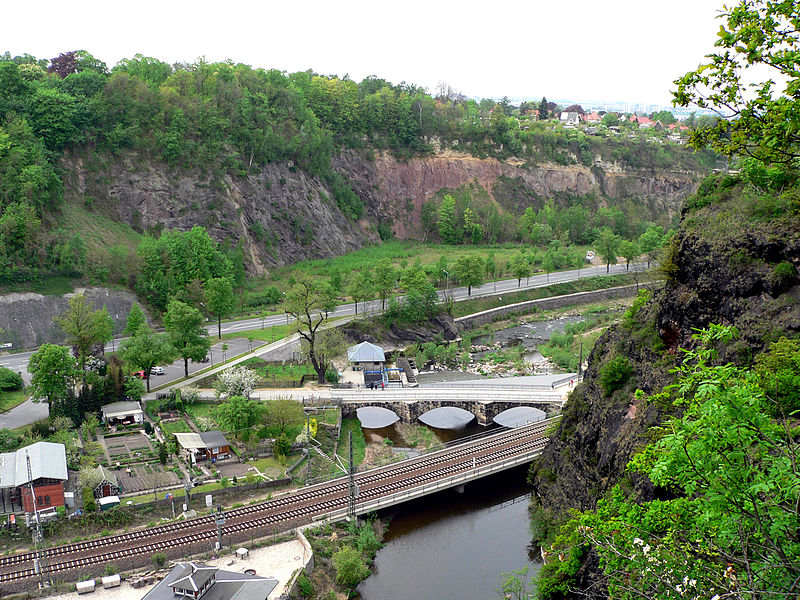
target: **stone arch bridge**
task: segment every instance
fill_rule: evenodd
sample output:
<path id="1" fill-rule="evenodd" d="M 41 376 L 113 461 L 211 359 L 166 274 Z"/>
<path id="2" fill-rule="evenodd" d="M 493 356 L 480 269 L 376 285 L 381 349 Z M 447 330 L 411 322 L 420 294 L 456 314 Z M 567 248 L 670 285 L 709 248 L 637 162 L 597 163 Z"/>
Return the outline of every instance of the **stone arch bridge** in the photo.
<path id="1" fill-rule="evenodd" d="M 393 411 L 405 423 L 415 423 L 420 416 L 433 409 L 441 407 L 454 407 L 463 409 L 473 414 L 480 425 L 489 425 L 497 415 L 508 409 L 520 406 L 526 406 L 543 410 L 549 418 L 560 411 L 566 398 L 567 388 L 563 392 L 556 390 L 494 389 L 489 386 L 468 387 L 459 385 L 451 388 L 439 387 L 429 389 L 411 388 L 378 391 L 366 390 L 334 390 L 332 396 L 334 402 L 341 404 L 343 414 L 354 413 L 358 408 L 370 406 L 382 407 Z"/>

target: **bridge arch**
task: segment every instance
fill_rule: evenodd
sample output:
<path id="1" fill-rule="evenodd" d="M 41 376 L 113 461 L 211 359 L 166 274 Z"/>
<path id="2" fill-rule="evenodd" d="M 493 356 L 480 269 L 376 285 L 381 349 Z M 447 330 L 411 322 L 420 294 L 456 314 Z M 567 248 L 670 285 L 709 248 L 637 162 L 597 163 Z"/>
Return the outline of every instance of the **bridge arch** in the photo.
<path id="1" fill-rule="evenodd" d="M 543 420 L 548 417 L 544 411 L 534 407 L 526 406 L 515 406 L 507 409 L 497 414 L 492 420 L 497 424 L 505 427 L 514 428 L 519 427 Z"/>
<path id="2" fill-rule="evenodd" d="M 419 416 L 418 420 L 426 425 L 439 428 L 450 429 L 456 429 L 466 425 L 476 418 L 475 414 L 463 408 L 454 406 L 442 406 L 428 410 Z"/>
<path id="3" fill-rule="evenodd" d="M 377 406 L 363 406 L 356 409 L 356 413 L 357 417 L 360 422 L 362 427 L 369 429 L 377 429 L 390 426 L 394 424 L 401 419 L 396 413 L 388 408 Z"/>

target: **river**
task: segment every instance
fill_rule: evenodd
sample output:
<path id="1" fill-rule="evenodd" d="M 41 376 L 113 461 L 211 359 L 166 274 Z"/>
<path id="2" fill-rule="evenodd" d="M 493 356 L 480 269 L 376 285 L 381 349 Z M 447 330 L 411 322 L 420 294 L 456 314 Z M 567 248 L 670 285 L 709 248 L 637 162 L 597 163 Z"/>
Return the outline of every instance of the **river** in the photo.
<path id="1" fill-rule="evenodd" d="M 391 518 L 384 546 L 376 555 L 374 571 L 358 588 L 360 600 L 435 600 L 452 598 L 460 600 L 490 600 L 502 597 L 496 590 L 503 580 L 500 574 L 529 566 L 529 577 L 539 570 L 540 564 L 531 560 L 538 558 L 538 550 L 529 554 L 530 536 L 527 525 L 528 491 L 525 484 L 526 468 L 519 468 L 468 484 L 463 494 L 450 490 L 382 511 L 381 516 Z"/>

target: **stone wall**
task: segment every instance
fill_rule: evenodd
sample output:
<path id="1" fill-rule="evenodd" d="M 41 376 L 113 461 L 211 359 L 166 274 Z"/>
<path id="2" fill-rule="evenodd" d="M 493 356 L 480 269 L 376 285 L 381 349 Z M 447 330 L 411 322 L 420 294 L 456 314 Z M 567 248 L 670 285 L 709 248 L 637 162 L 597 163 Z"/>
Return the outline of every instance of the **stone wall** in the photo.
<path id="1" fill-rule="evenodd" d="M 638 290 L 645 286 L 630 285 L 598 290 L 582 292 L 522 302 L 495 308 L 455 319 L 455 322 L 465 329 L 470 329 L 496 320 L 500 317 L 529 313 L 535 310 L 550 310 L 578 304 L 593 302 L 602 300 L 635 296 Z"/>
<path id="2" fill-rule="evenodd" d="M 69 298 L 83 291 L 97 310 L 105 306 L 114 321 L 114 334 L 120 333 L 124 329 L 127 317 L 132 305 L 136 299 L 134 294 L 126 290 L 97 287 L 99 288 L 78 288 L 73 293 L 62 295 L 44 295 L 32 293 L 13 293 L 0 296 L 0 327 L 5 331 L 4 338 L 12 343 L 14 349 L 35 347 L 45 343 L 60 343 L 64 341 L 64 334 L 53 320 L 67 311 Z"/>

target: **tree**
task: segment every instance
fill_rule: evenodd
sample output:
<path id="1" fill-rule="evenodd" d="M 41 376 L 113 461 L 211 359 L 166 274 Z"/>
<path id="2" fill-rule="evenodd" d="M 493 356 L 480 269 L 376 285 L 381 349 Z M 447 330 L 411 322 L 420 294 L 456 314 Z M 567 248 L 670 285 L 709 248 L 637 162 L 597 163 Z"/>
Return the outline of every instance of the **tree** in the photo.
<path id="1" fill-rule="evenodd" d="M 640 255 L 641 251 L 637 243 L 629 240 L 622 240 L 619 246 L 620 253 L 626 260 L 626 271 L 629 270 L 630 261 L 637 259 Z"/>
<path id="2" fill-rule="evenodd" d="M 177 300 L 169 302 L 167 312 L 163 320 L 166 331 L 173 347 L 184 362 L 185 377 L 189 377 L 188 368 L 188 360 L 201 361 L 207 354 L 211 344 L 207 332 L 203 326 L 204 320 L 199 310 Z"/>
<path id="3" fill-rule="evenodd" d="M 382 258 L 376 263 L 374 271 L 375 272 L 374 281 L 375 290 L 381 299 L 382 303 L 382 310 L 385 310 L 385 302 L 387 297 L 395 288 L 397 281 L 397 272 L 389 258 Z"/>
<path id="4" fill-rule="evenodd" d="M 73 382 L 78 373 L 75 360 L 67 347 L 50 344 L 43 344 L 30 358 L 28 369 L 32 376 L 30 390 L 35 402 L 45 401 L 48 405 L 49 413 L 52 413 L 54 404 L 65 401 L 74 390 Z"/>
<path id="5" fill-rule="evenodd" d="M 496 275 L 497 271 L 497 265 L 494 252 L 489 252 L 486 257 L 485 262 L 485 272 L 487 276 L 492 278 Z"/>
<path id="6" fill-rule="evenodd" d="M 221 396 L 224 395 L 229 397 L 236 396 L 242 396 L 249 399 L 251 393 L 260 379 L 258 373 L 244 366 L 235 366 L 225 370 L 217 376 L 214 387 Z"/>
<path id="7" fill-rule="evenodd" d="M 694 105 L 715 110 L 722 117 L 715 126 L 693 129 L 690 142 L 697 147 L 709 146 L 725 155 L 748 154 L 765 162 L 788 163 L 800 154 L 800 132 L 794 125 L 800 112 L 800 97 L 797 93 L 800 82 L 797 57 L 800 52 L 800 5 L 789 1 L 741 0 L 738 5 L 724 8 L 720 16 L 727 22 L 721 26 L 715 46 L 721 50 L 706 56 L 710 60 L 674 82 L 678 88 L 673 92 L 673 102 L 679 106 Z M 762 77 L 763 81 L 750 83 Z"/>
<path id="8" fill-rule="evenodd" d="M 650 263 L 657 258 L 658 252 L 664 243 L 665 239 L 663 228 L 659 226 L 652 225 L 639 237 L 639 245 L 640 249 L 647 257 L 647 266 L 650 267 Z"/>
<path id="9" fill-rule="evenodd" d="M 135 369 L 144 370 L 148 393 L 150 388 L 151 369 L 156 366 L 167 364 L 172 361 L 175 355 L 175 349 L 172 345 L 168 334 L 154 332 L 146 323 L 142 323 L 133 336 L 123 341 L 120 348 L 120 352 L 123 360 Z"/>
<path id="10" fill-rule="evenodd" d="M 610 270 L 610 264 L 617 264 L 617 253 L 619 249 L 620 237 L 616 235 L 609 229 L 605 227 L 601 229 L 596 238 L 594 244 L 601 257 L 607 266 L 607 274 Z"/>
<path id="11" fill-rule="evenodd" d="M 520 252 L 514 255 L 509 265 L 509 270 L 518 280 L 518 287 L 521 287 L 521 279 L 524 278 L 530 277 L 531 273 L 531 266 L 523 254 Z"/>
<path id="12" fill-rule="evenodd" d="M 283 431 L 292 426 L 305 423 L 305 414 L 301 404 L 297 401 L 291 398 L 283 398 L 279 397 L 266 403 L 267 409 L 267 422 Z"/>
<path id="13" fill-rule="evenodd" d="M 230 279 L 226 277 L 217 277 L 208 280 L 205 285 L 205 293 L 207 300 L 207 307 L 209 312 L 217 317 L 218 321 L 218 338 L 221 339 L 221 319 L 229 315 L 234 306 L 235 298 L 233 291 L 233 287 Z"/>
<path id="14" fill-rule="evenodd" d="M 472 287 L 481 285 L 484 276 L 485 264 L 482 258 L 477 255 L 469 255 L 458 258 L 454 266 L 454 272 L 460 283 L 468 287 L 468 296 L 470 296 Z"/>
<path id="15" fill-rule="evenodd" d="M 448 194 L 443 197 L 437 212 L 437 226 L 440 237 L 445 243 L 454 244 L 460 241 L 459 233 L 456 222 L 456 214 L 455 201 L 454 197 Z"/>
<path id="16" fill-rule="evenodd" d="M 143 311 L 138 302 L 134 302 L 130 310 L 127 318 L 126 325 L 122 332 L 125 336 L 133 336 L 142 324 L 146 323 L 146 319 Z"/>
<path id="17" fill-rule="evenodd" d="M 308 344 L 308 356 L 318 376 L 319 383 L 324 383 L 326 364 L 318 358 L 316 344 L 318 331 L 324 320 L 327 312 L 333 310 L 335 305 L 331 296 L 325 293 L 321 285 L 304 275 L 287 293 L 283 307 L 286 314 L 294 318 L 294 329 Z"/>
<path id="18" fill-rule="evenodd" d="M 464 211 L 463 219 L 464 219 L 463 231 L 465 240 L 469 240 L 474 244 L 479 244 L 483 237 L 483 230 L 481 226 L 477 221 L 474 211 L 468 206 Z"/>
<path id="19" fill-rule="evenodd" d="M 74 296 L 68 300 L 69 307 L 66 313 L 55 320 L 67 336 L 67 343 L 73 347 L 81 368 L 85 382 L 85 368 L 87 356 L 103 352 L 105 343 L 112 340 L 113 322 L 105 306 L 99 310 L 93 310 L 85 294 L 81 293 Z"/>
<path id="20" fill-rule="evenodd" d="M 539 105 L 539 120 L 544 120 L 550 117 L 549 104 L 546 98 L 547 97 L 543 97 Z"/>
<path id="21" fill-rule="evenodd" d="M 356 274 L 356 275 L 348 288 L 348 293 L 353 299 L 355 307 L 355 314 L 357 314 L 358 306 L 358 301 L 365 301 L 372 297 L 374 288 L 370 270 L 363 270 Z"/>
<path id="22" fill-rule="evenodd" d="M 264 412 L 264 405 L 258 401 L 248 399 L 242 396 L 232 396 L 212 410 L 212 414 L 214 418 L 223 430 L 227 432 L 239 432 L 250 428 L 260 422 Z"/>

